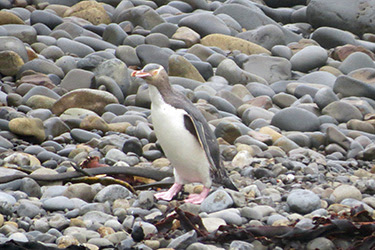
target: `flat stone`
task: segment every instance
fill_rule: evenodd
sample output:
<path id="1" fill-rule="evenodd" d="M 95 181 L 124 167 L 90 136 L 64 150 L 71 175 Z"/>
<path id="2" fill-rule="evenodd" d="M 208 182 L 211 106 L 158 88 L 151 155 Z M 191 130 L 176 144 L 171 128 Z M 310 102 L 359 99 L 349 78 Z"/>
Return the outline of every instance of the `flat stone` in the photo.
<path id="1" fill-rule="evenodd" d="M 243 69 L 248 72 L 259 76 L 265 79 L 268 83 L 272 83 L 277 81 L 291 79 L 291 70 L 292 66 L 290 62 L 286 59 L 279 57 L 274 57 L 259 55 L 250 55 L 243 64 Z"/>
<path id="2" fill-rule="evenodd" d="M 299 51 L 291 57 L 290 61 L 292 65 L 292 69 L 295 70 L 303 72 L 308 72 L 308 71 L 321 66 L 325 65 L 326 61 L 327 61 L 328 55 L 326 50 L 318 46 L 308 46 L 303 49 Z"/>
<path id="3" fill-rule="evenodd" d="M 340 123 L 343 122 L 347 122 L 352 119 L 358 119 L 362 121 L 363 117 L 361 113 L 355 106 L 345 102 L 339 101 L 334 101 L 325 107 L 322 111 L 323 114 L 329 115 L 334 118 Z"/>
<path id="4" fill-rule="evenodd" d="M 233 201 L 229 194 L 223 190 L 218 190 L 208 196 L 202 203 L 200 208 L 202 212 L 206 212 L 209 213 L 219 211 L 226 208 L 230 207 L 233 205 Z"/>
<path id="5" fill-rule="evenodd" d="M 215 46 L 220 48 L 224 50 L 238 50 L 245 54 L 251 55 L 252 54 L 260 54 L 264 53 L 269 55 L 272 53 L 271 52 L 264 48 L 254 43 L 247 41 L 243 39 L 230 36 L 221 34 L 210 34 L 201 39 L 201 44 L 205 45 L 206 46 Z"/>
<path id="6" fill-rule="evenodd" d="M 268 84 L 266 80 L 261 77 L 251 73 L 247 72 L 239 67 L 233 60 L 229 59 L 224 59 L 218 66 L 215 74 L 223 77 L 228 81 L 230 85 L 241 84 L 245 84 L 249 82 L 259 82 L 264 84 Z"/>
<path id="7" fill-rule="evenodd" d="M 83 108 L 91 110 L 99 114 L 104 113 L 105 106 L 111 103 L 119 103 L 116 97 L 109 93 L 104 91 L 91 89 L 78 89 L 70 92 L 61 97 L 54 105 L 52 109 L 52 112 L 58 115 L 62 114 L 66 110 L 70 108 Z M 96 100 L 93 104 L 92 100 Z"/>
<path id="8" fill-rule="evenodd" d="M 351 54 L 341 63 L 341 64 L 338 69 L 345 74 L 348 74 L 353 71 L 362 68 L 375 68 L 375 65 L 372 58 L 366 54 L 361 52 L 355 52 Z"/>
<path id="9" fill-rule="evenodd" d="M 44 130 L 43 123 L 40 119 L 36 118 L 28 118 L 24 117 L 26 118 L 18 118 L 12 119 L 9 123 L 9 128 L 13 133 L 18 134 L 22 136 L 30 136 L 36 139 L 37 141 L 41 142 L 45 140 L 45 132 Z"/>
<path id="10" fill-rule="evenodd" d="M 99 202 L 110 201 L 114 201 L 117 199 L 123 199 L 128 197 L 131 196 L 131 192 L 126 188 L 122 186 L 117 184 L 113 184 L 104 188 L 96 194 L 95 198 L 93 199 Z"/>
<path id="11" fill-rule="evenodd" d="M 333 191 L 332 196 L 333 200 L 337 203 L 339 203 L 345 199 L 350 198 L 360 201 L 362 200 L 362 196 L 361 192 L 354 186 L 344 184 L 339 186 Z"/>
<path id="12" fill-rule="evenodd" d="M 107 13 L 103 6 L 100 3 L 88 1 L 83 1 L 74 5 L 65 11 L 64 16 L 65 17 L 75 16 L 89 21 L 90 22 L 95 25 L 104 24 L 109 24 L 111 21 L 110 17 Z"/>
<path id="13" fill-rule="evenodd" d="M 201 82 L 205 82 L 204 78 L 202 76 L 199 72 L 187 59 L 182 56 L 176 55 L 171 55 L 168 60 L 169 70 L 168 75 L 173 76 L 182 77 L 192 79 Z"/>
<path id="14" fill-rule="evenodd" d="M 320 124 L 317 116 L 310 112 L 302 109 L 294 108 L 285 108 L 274 115 L 271 121 L 271 124 L 283 130 L 292 131 L 302 131 L 302 132 L 319 130 Z"/>
<path id="15" fill-rule="evenodd" d="M 195 31 L 202 37 L 206 36 L 210 34 L 220 34 L 229 35 L 231 34 L 230 30 L 224 22 L 219 18 L 214 15 L 207 13 L 196 13 L 198 14 L 193 14 L 188 16 L 181 19 L 178 24 L 180 27 L 185 26 L 190 28 Z"/>

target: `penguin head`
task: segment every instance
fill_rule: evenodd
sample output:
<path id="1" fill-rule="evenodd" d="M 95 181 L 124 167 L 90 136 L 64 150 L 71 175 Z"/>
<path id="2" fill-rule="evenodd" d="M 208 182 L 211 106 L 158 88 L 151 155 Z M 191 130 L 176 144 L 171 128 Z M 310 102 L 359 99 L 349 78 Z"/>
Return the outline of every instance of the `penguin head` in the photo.
<path id="1" fill-rule="evenodd" d="M 145 66 L 142 70 L 132 72 L 131 76 L 133 77 L 137 77 L 142 78 L 149 84 L 153 85 L 159 88 L 166 84 L 169 85 L 168 75 L 163 66 L 162 66 L 158 64 L 150 63 Z"/>

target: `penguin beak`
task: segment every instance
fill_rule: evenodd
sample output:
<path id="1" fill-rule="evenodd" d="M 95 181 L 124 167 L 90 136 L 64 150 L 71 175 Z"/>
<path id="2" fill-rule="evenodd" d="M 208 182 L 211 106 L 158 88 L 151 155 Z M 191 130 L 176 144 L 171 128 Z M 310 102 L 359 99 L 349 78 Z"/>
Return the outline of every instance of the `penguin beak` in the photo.
<path id="1" fill-rule="evenodd" d="M 150 77 L 152 76 L 150 73 L 141 71 L 133 71 L 131 74 L 132 77 L 137 77 L 141 78 Z"/>

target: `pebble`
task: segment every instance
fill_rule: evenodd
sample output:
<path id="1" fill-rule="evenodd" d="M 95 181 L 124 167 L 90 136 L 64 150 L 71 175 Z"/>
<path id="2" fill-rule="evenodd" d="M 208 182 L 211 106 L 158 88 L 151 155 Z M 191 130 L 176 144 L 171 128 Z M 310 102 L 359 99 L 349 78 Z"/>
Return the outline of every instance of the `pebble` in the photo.
<path id="1" fill-rule="evenodd" d="M 320 201 L 319 197 L 311 191 L 307 190 L 302 190 L 298 189 L 300 190 L 295 190 L 290 193 L 287 198 L 287 202 L 290 208 L 294 211 L 302 214 L 306 214 L 311 212 L 319 208 L 321 204 Z"/>
<path id="2" fill-rule="evenodd" d="M 373 195 L 375 188 L 372 165 L 375 150 L 373 120 L 374 106 L 374 29 L 370 14 L 375 5 L 369 0 L 365 6 L 358 0 L 340 2 L 319 0 L 257 1 L 206 2 L 201 0 L 161 2 L 141 1 L 106 1 L 102 3 L 72 0 L 63 2 L 49 1 L 46 5 L 37 0 L 32 7 L 28 1 L 2 1 L 0 17 L 0 70 L 2 87 L 0 93 L 0 128 L 1 176 L 28 175 L 15 169 L 24 168 L 33 175 L 46 174 L 62 174 L 72 170 L 71 164 L 80 164 L 88 157 L 98 156 L 102 164 L 170 170 L 170 162 L 166 159 L 154 133 L 150 113 L 150 97 L 143 80 L 131 78 L 130 73 L 150 62 L 162 64 L 168 71 L 171 83 L 176 91 L 181 91 L 199 107 L 219 141 L 223 162 L 240 192 L 212 187 L 212 192 L 201 205 L 182 204 L 178 201 L 156 201 L 153 196 L 155 188 L 133 192 L 120 184 L 56 182 L 36 181 L 28 177 L 0 184 L 1 213 L 0 218 L 0 241 L 40 242 L 52 247 L 66 248 L 71 245 L 83 244 L 90 249 L 115 248 L 156 249 L 160 248 L 193 249 L 281 249 L 284 245 L 268 245 L 260 241 L 203 242 L 197 232 L 183 229 L 174 224 L 167 234 L 154 225 L 170 214 L 169 208 L 178 207 L 201 217 L 208 232 L 215 232 L 221 226 L 289 226 L 298 220 L 297 228 L 312 229 L 312 216 L 329 217 L 361 205 L 372 214 L 374 207 Z M 346 239 L 338 241 L 323 236 L 301 243 L 301 248 L 312 249 L 354 248 Z M 147 179 L 140 178 L 134 182 L 149 183 Z"/>
<path id="3" fill-rule="evenodd" d="M 218 190 L 211 194 L 202 202 L 201 207 L 201 211 L 204 212 L 210 213 L 222 210 L 223 209 L 230 207 L 233 205 L 233 200 L 228 193 L 223 190 Z"/>

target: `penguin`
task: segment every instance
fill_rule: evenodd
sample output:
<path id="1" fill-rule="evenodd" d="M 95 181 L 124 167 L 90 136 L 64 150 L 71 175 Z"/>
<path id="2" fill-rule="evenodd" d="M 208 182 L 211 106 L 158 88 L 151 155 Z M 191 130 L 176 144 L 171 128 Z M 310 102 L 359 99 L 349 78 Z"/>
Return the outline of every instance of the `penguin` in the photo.
<path id="1" fill-rule="evenodd" d="M 236 187 L 229 178 L 221 160 L 219 146 L 216 137 L 202 114 L 186 96 L 172 88 L 170 84 L 168 75 L 164 67 L 158 64 L 151 63 L 146 65 L 142 70 L 132 72 L 132 76 L 144 79 L 149 86 L 149 91 L 151 102 L 151 117 L 157 139 L 163 150 L 173 167 L 175 182 L 168 191 L 155 194 L 156 199 L 170 201 L 180 191 L 184 184 L 196 182 L 203 184 L 204 188 L 200 194 L 191 194 L 183 201 L 187 203 L 199 204 L 206 198 L 210 191 L 211 184 L 215 183 L 237 191 Z"/>

